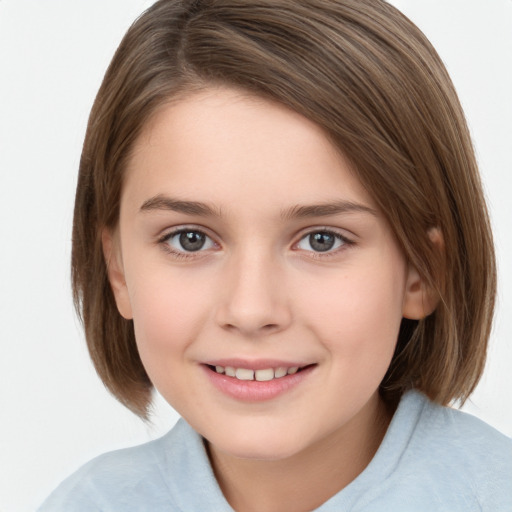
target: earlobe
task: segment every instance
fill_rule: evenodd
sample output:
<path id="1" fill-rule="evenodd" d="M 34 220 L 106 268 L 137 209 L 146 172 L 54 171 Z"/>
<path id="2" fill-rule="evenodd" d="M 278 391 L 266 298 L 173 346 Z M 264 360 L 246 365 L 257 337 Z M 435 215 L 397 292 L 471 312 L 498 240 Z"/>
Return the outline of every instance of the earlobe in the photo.
<path id="1" fill-rule="evenodd" d="M 409 266 L 402 312 L 403 317 L 412 320 L 420 320 L 431 314 L 436 308 L 439 301 L 439 294 L 429 286 L 427 284 L 414 267 Z"/>
<path id="2" fill-rule="evenodd" d="M 403 307 L 403 317 L 408 319 L 419 320 L 424 318 L 434 312 L 439 302 L 440 298 L 439 292 L 430 285 L 425 280 L 413 266 L 409 263 Z M 438 228 L 431 228 L 427 234 L 430 241 L 437 251 L 442 255 L 444 248 L 443 236 Z"/>
<path id="3" fill-rule="evenodd" d="M 103 252 L 107 269 L 108 278 L 114 295 L 119 313 L 126 319 L 131 319 L 133 318 L 130 300 L 129 299 L 128 289 L 126 284 L 123 265 L 118 241 L 115 238 L 115 234 L 106 228 L 102 232 L 102 242 Z"/>

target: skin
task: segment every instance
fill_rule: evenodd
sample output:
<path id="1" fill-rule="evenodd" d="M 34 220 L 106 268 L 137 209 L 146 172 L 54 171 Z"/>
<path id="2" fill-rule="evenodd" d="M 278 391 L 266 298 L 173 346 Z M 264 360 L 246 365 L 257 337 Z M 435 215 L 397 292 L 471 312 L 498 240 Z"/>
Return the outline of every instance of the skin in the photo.
<path id="1" fill-rule="evenodd" d="M 345 160 L 317 125 L 283 106 L 231 89 L 214 87 L 162 107 L 137 140 L 126 172 L 118 230 L 103 235 L 110 279 L 121 315 L 133 319 L 140 356 L 153 383 L 163 396 L 206 440 L 214 471 L 227 500 L 238 511 L 312 510 L 343 488 L 365 469 L 381 442 L 391 416 L 379 396 L 378 387 L 391 361 L 402 317 L 419 318 L 425 315 L 425 289 L 419 276 L 403 256 L 386 221 Z M 251 361 L 267 358 L 315 365 L 298 385 L 270 400 L 250 403 L 227 396 L 210 384 L 203 362 L 234 357 Z M 202 250 L 186 252 L 173 230 L 183 228 L 208 235 Z M 334 248 L 321 252 L 311 246 L 310 233 L 334 232 Z M 344 208 L 299 208 L 305 206 L 343 203 Z M 183 202 L 205 203 L 209 211 L 189 205 L 183 209 Z"/>

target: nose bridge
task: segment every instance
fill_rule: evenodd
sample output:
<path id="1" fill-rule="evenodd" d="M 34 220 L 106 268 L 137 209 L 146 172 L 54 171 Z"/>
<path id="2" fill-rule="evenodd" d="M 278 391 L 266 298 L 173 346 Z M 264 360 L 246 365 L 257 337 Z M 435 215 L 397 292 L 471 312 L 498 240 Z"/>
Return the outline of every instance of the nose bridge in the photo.
<path id="1" fill-rule="evenodd" d="M 238 331 L 249 336 L 282 330 L 289 324 L 291 317 L 284 286 L 285 272 L 282 263 L 277 256 L 261 246 L 257 247 L 253 246 L 235 252 L 226 263 L 224 281 L 226 285 L 223 303 L 219 305 L 219 323 L 225 328 Z"/>

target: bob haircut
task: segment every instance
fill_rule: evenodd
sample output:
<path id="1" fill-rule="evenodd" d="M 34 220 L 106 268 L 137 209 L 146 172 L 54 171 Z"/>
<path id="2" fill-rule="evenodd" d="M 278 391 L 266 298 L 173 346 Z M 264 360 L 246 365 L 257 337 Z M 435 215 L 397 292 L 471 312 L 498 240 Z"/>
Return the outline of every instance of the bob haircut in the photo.
<path id="1" fill-rule="evenodd" d="M 102 249 L 102 231 L 116 229 L 123 184 L 123 172 L 135 140 L 158 108 L 209 87 L 224 86 L 239 88 L 292 109 L 316 123 L 346 157 L 388 221 L 405 256 L 440 299 L 435 312 L 420 321 L 403 319 L 393 360 L 379 390 L 385 399 L 396 402 L 407 389 L 417 388 L 438 403 L 463 402 L 476 386 L 484 367 L 495 299 L 496 274 L 492 235 L 475 158 L 465 118 L 447 71 L 429 41 L 411 21 L 383 0 L 159 0 L 135 21 L 122 41 L 108 69 L 91 112 L 81 158 L 74 214 L 72 260 L 72 280 L 75 305 L 83 323 L 90 355 L 104 384 L 121 402 L 142 418 L 147 418 L 153 387 L 138 355 L 132 321 L 123 319 L 117 310 Z M 432 243 L 432 228 L 441 232 L 442 244 Z"/>

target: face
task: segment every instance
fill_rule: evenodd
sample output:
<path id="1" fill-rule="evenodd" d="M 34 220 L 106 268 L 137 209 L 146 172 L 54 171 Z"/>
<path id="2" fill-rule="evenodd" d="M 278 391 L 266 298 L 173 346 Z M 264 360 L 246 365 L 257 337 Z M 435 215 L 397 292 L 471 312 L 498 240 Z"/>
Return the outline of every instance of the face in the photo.
<path id="1" fill-rule="evenodd" d="M 154 385 L 170 404 L 216 448 L 237 457 L 266 459 L 288 457 L 346 429 L 379 401 L 377 389 L 391 361 L 402 316 L 414 310 L 419 299 L 416 275 L 408 266 L 385 220 L 344 159 L 315 124 L 284 107 L 231 89 L 210 89 L 165 107 L 156 115 L 137 141 L 126 173 L 118 231 L 105 237 L 105 252 L 111 253 L 110 278 L 121 315 L 133 319 L 140 357 Z"/>

